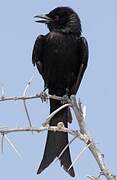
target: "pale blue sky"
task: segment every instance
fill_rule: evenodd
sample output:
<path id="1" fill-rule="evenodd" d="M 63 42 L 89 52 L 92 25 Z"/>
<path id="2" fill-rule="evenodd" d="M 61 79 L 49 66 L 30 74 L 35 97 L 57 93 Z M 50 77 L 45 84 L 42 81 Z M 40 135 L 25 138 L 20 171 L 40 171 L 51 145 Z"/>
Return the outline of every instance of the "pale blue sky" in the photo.
<path id="1" fill-rule="evenodd" d="M 117 90 L 117 60 L 116 62 L 117 56 L 117 38 L 116 34 L 117 30 L 117 0 L 100 0 L 96 1 L 92 0 L 88 1 L 84 0 L 52 0 L 40 0 L 32 1 L 24 0 L 17 1 L 13 0 L 7 1 L 5 0 L 0 2 L 0 82 L 0 87 L 3 83 L 5 91 L 5 95 L 21 95 L 28 80 L 35 71 L 35 77 L 32 83 L 28 94 L 34 94 L 42 90 L 43 84 L 41 77 L 31 63 L 31 55 L 34 42 L 38 34 L 46 34 L 48 31 L 46 26 L 37 24 L 33 20 L 34 15 L 46 13 L 55 7 L 64 5 L 72 7 L 79 15 L 82 23 L 83 35 L 87 38 L 89 45 L 90 55 L 88 67 L 77 97 L 80 97 L 87 107 L 87 124 L 97 144 L 105 155 L 105 158 L 109 166 L 113 173 L 117 174 L 117 160 L 116 156 L 117 150 L 117 143 L 116 139 L 117 133 L 117 116 L 116 112 L 117 106 L 117 98 L 116 94 Z M 72 178 L 68 176 L 64 170 L 60 167 L 59 162 L 53 164 L 40 175 L 36 175 L 37 167 L 41 160 L 44 148 L 44 142 L 46 138 L 46 133 L 37 134 L 27 133 L 15 133 L 8 136 L 15 144 L 22 156 L 22 159 L 18 158 L 9 145 L 5 141 L 4 146 L 4 154 L 0 154 L 0 178 L 6 180 L 8 179 L 17 180 L 23 179 L 36 180 L 40 179 L 45 180 L 56 178 L 56 180 L 62 179 L 67 180 L 71 180 Z M 14 102 L 0 103 L 0 125 L 3 126 L 16 127 L 27 126 L 27 118 L 21 101 L 19 102 Z M 74 180 L 79 179 L 81 180 L 86 179 L 86 175 L 97 175 L 99 171 L 98 167 L 90 152 L 87 150 L 75 166 L 76 176 Z M 49 105 L 45 104 L 42 104 L 40 100 L 30 100 L 28 104 L 31 119 L 34 126 L 40 126 L 49 112 Z M 70 147 L 71 149 L 72 159 L 74 159 L 84 145 L 78 140 Z M 73 124 L 69 126 L 77 129 L 78 127 L 75 118 Z"/>

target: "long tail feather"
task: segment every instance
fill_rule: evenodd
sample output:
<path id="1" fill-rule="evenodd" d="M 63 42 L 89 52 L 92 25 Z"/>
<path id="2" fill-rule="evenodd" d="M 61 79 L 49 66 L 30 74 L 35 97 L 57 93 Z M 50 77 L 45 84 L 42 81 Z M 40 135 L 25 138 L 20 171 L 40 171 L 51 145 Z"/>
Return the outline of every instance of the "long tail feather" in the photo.
<path id="1" fill-rule="evenodd" d="M 48 167 L 56 157 L 59 157 L 59 156 L 62 151 L 66 146 L 68 143 L 68 134 L 63 132 L 50 132 L 49 130 L 47 137 L 47 139 L 45 148 L 43 157 L 41 163 L 37 172 L 37 174 L 41 173 L 44 169 Z M 67 108 L 61 111 L 51 119 L 50 125 L 55 126 L 56 126 L 58 122 L 63 122 L 65 127 L 68 127 L 68 122 L 71 122 L 71 114 L 69 109 Z M 73 167 L 69 170 L 68 170 L 71 164 L 72 164 L 69 147 L 67 147 L 67 148 L 62 155 L 61 155 L 59 159 L 62 167 L 63 167 L 66 172 L 70 174 L 70 176 L 74 177 L 75 175 Z M 61 103 L 59 101 L 51 100 L 50 101 L 50 108 L 51 106 L 50 112 L 52 112 L 59 107 L 60 107 Z"/>

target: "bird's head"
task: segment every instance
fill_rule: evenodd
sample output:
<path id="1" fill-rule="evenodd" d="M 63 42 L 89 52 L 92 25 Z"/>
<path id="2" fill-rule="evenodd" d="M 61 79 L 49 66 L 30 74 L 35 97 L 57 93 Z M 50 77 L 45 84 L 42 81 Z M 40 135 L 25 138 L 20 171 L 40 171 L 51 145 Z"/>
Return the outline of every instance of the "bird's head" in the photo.
<path id="1" fill-rule="evenodd" d="M 43 15 L 45 16 L 41 15 L 35 16 L 35 18 L 40 18 L 36 20 L 36 22 L 48 24 L 47 25 L 50 31 L 65 33 L 75 33 L 79 35 L 81 34 L 81 25 L 79 17 L 71 8 L 67 7 L 58 7 L 56 8 L 48 13 L 49 14 Z"/>

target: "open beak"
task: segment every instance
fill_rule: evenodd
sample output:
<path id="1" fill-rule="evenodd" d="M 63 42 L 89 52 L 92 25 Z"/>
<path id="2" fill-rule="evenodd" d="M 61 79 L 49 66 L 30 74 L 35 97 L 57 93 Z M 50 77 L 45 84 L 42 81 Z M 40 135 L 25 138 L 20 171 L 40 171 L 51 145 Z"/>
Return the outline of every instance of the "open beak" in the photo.
<path id="1" fill-rule="evenodd" d="M 35 19 L 35 22 L 42 23 L 48 23 L 53 20 L 46 15 L 37 15 L 33 17 L 37 19 L 36 21 Z"/>

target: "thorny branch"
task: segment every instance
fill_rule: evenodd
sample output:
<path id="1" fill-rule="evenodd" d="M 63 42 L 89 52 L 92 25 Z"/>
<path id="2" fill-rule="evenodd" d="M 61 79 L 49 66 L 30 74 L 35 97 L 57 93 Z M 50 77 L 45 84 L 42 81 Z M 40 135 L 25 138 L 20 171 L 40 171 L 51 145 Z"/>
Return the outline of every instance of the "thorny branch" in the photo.
<path id="1" fill-rule="evenodd" d="M 23 100 L 24 107 L 27 117 L 29 124 L 30 127 L 32 127 L 32 125 L 31 120 L 29 115 L 28 110 L 26 103 L 26 100 Z M 29 80 L 24 90 L 23 95 L 24 96 L 25 96 L 30 85 L 34 77 L 34 73 L 33 75 Z"/>
<path id="2" fill-rule="evenodd" d="M 30 127 L 22 128 L 5 128 L 1 127 L 0 130 L 0 134 L 2 135 L 1 142 L 1 151 L 3 151 L 3 141 L 4 137 L 8 137 L 6 135 L 6 134 L 16 132 L 35 132 L 39 133 L 43 131 L 52 131 L 56 132 L 57 131 L 66 132 L 74 136 L 74 137 L 69 144 L 70 145 L 76 138 L 76 137 L 83 141 L 86 145 L 84 148 L 78 155 L 71 166 L 70 165 L 69 170 L 73 165 L 80 157 L 87 148 L 90 150 L 96 161 L 99 166 L 101 172 L 98 177 L 90 176 L 87 177 L 90 179 L 99 180 L 101 176 L 105 176 L 107 179 L 108 180 L 115 180 L 116 178 L 116 176 L 115 176 L 111 173 L 104 160 L 104 156 L 103 155 L 97 147 L 96 144 L 90 134 L 88 129 L 86 125 L 85 119 L 86 113 L 86 107 L 83 107 L 82 103 L 79 101 L 77 105 L 76 98 L 74 95 L 72 95 L 68 103 L 63 105 L 52 113 L 47 117 L 45 122 L 42 125 L 44 126 L 39 128 L 33 127 L 31 125 L 31 120 L 30 123 Z M 53 116 L 57 113 L 62 109 L 69 106 L 73 109 L 74 112 L 79 125 L 80 131 L 78 131 L 64 127 L 64 124 L 61 122 L 58 123 L 57 126 L 49 126 L 49 122 Z M 11 101 L 21 100 L 25 102 L 27 100 L 41 98 L 41 94 L 39 94 L 32 96 L 26 96 L 26 92 L 30 84 L 29 82 L 24 91 L 23 96 L 5 97 L 3 92 L 2 95 L 0 98 L 0 102 L 7 101 Z M 47 96 L 48 100 L 50 98 L 58 100 L 62 100 L 62 98 L 54 95 L 49 95 Z M 9 142 L 10 144 L 18 154 L 18 152 L 14 145 L 10 142 Z M 64 152 L 66 148 L 67 147 L 65 147 L 60 155 L 61 156 Z M 26 112 L 27 110 L 27 105 L 25 108 Z M 30 120 L 30 117 L 28 117 L 29 119 L 27 120 Z M 8 138 L 7 139 L 7 141 L 9 141 Z"/>
<path id="3" fill-rule="evenodd" d="M 82 104 L 79 100 L 79 102 L 77 105 L 76 99 L 74 95 L 71 96 L 71 101 L 72 107 L 74 111 L 76 118 L 77 118 L 80 129 L 81 134 L 83 134 L 87 137 L 88 141 L 84 141 L 87 145 L 90 144 L 89 149 L 94 157 L 98 164 L 102 174 L 109 180 L 115 180 L 116 178 L 110 171 L 106 164 L 104 160 L 104 156 L 103 155 L 96 145 L 96 144 L 91 136 L 87 127 L 86 124 L 83 114 L 83 109 Z"/>
<path id="4" fill-rule="evenodd" d="M 0 102 L 7 101 L 11 101 L 24 100 L 38 99 L 41 98 L 41 94 L 42 93 L 30 96 L 25 96 L 27 95 L 23 96 L 25 95 L 19 96 L 7 96 L 9 97 L 1 96 L 0 98 Z M 62 100 L 62 98 L 58 96 L 54 95 L 48 95 L 47 99 L 48 98 L 49 99 Z"/>
<path id="5" fill-rule="evenodd" d="M 47 126 L 47 124 L 44 128 L 43 126 L 39 128 L 35 127 L 31 127 L 19 128 L 0 128 L 0 133 L 3 134 L 7 134 L 15 132 L 35 132 L 39 133 L 44 131 L 48 131 L 47 130 L 56 132 L 57 131 L 62 132 L 66 132 L 74 136 L 76 136 L 82 140 L 84 139 L 84 138 L 81 133 L 80 133 L 77 131 L 70 129 L 69 129 L 65 127 L 64 126 L 62 123 L 58 123 L 58 125 L 56 126 Z"/>

